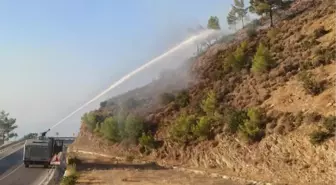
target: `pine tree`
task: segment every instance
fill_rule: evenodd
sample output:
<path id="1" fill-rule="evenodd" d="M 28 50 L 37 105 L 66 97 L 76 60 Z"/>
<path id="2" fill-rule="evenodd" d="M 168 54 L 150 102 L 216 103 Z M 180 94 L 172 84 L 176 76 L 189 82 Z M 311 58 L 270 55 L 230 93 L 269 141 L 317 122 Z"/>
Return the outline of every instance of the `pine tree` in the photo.
<path id="1" fill-rule="evenodd" d="M 271 55 L 269 51 L 264 45 L 263 43 L 260 43 L 257 49 L 257 51 L 253 59 L 252 66 L 252 71 L 256 73 L 260 73 L 264 72 L 268 70 L 274 65 L 274 61 L 272 59 Z"/>
<path id="2" fill-rule="evenodd" d="M 248 8 L 246 8 L 245 9 L 244 0 L 234 0 L 234 5 L 232 5 L 232 11 L 236 14 L 236 18 L 240 20 L 242 22 L 242 26 L 244 29 L 244 20 L 247 18 Z"/>
<path id="3" fill-rule="evenodd" d="M 4 141 L 7 141 L 12 138 L 15 137 L 17 137 L 17 134 L 14 132 L 13 131 L 19 126 L 15 125 L 16 119 L 14 118 L 9 118 L 9 113 L 4 112 L 6 111 L 1 111 L 0 114 L 0 136 L 3 138 L 0 138 Z"/>
<path id="4" fill-rule="evenodd" d="M 212 29 L 219 30 L 220 28 L 219 20 L 217 16 L 211 16 L 208 21 L 207 29 L 208 27 L 208 29 Z"/>
<path id="5" fill-rule="evenodd" d="M 274 11 L 275 11 L 279 9 L 283 9 L 290 6 L 289 5 L 289 4 L 294 1 L 286 0 L 288 1 L 276 0 L 250 0 L 250 5 L 251 3 L 250 9 L 249 7 L 250 12 L 256 13 L 260 15 L 264 15 L 265 14 L 269 16 L 270 16 L 271 26 L 272 28 L 274 25 L 273 21 L 273 17 Z"/>
<path id="6" fill-rule="evenodd" d="M 207 96 L 202 102 L 201 107 L 204 112 L 208 115 L 214 115 L 216 107 L 217 102 L 216 97 L 216 96 L 215 92 L 212 90 L 208 92 Z"/>
<path id="7" fill-rule="evenodd" d="M 235 11 L 232 9 L 231 9 L 227 16 L 227 22 L 230 27 L 231 29 L 232 27 L 236 30 L 237 19 Z"/>

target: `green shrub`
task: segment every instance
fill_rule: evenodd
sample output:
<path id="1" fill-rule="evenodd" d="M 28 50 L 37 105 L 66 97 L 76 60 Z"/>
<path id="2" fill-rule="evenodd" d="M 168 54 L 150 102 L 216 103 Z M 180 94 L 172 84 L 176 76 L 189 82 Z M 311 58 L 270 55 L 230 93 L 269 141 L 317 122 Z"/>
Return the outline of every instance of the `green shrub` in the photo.
<path id="1" fill-rule="evenodd" d="M 101 125 L 100 127 L 101 123 L 97 123 L 94 130 L 93 131 L 94 133 L 99 134 L 100 134 Z"/>
<path id="2" fill-rule="evenodd" d="M 265 44 L 260 43 L 257 49 L 257 51 L 253 59 L 252 66 L 252 71 L 256 73 L 261 73 L 265 72 L 270 69 L 270 68 L 274 66 L 274 62 L 272 59 L 271 55 L 269 51 L 264 45 Z"/>
<path id="3" fill-rule="evenodd" d="M 323 124 L 326 129 L 330 134 L 334 134 L 336 127 L 336 116 L 329 116 L 324 120 Z"/>
<path id="4" fill-rule="evenodd" d="M 98 121 L 97 122 L 97 117 L 94 112 L 88 112 L 90 113 L 85 113 L 82 117 L 81 119 L 84 124 L 86 124 L 87 128 L 92 132 L 96 127 L 96 125 Z"/>
<path id="5" fill-rule="evenodd" d="M 221 116 L 216 110 L 218 106 L 216 95 L 216 93 L 212 90 L 210 90 L 207 94 L 207 95 L 202 101 L 200 105 L 200 107 L 202 110 L 206 115 L 199 118 L 196 125 L 193 126 L 193 132 L 194 136 L 200 140 L 210 139 L 212 135 L 212 126 L 215 126 L 215 122 L 221 119 L 220 116 Z"/>
<path id="6" fill-rule="evenodd" d="M 177 142 L 179 143 L 183 143 L 185 144 L 193 140 L 194 138 L 192 130 L 195 124 L 196 125 L 197 124 L 197 120 L 195 115 L 187 115 L 186 113 L 182 113 L 176 120 L 175 124 L 170 131 L 170 136 L 172 140 Z"/>
<path id="7" fill-rule="evenodd" d="M 78 176 L 76 168 L 76 164 L 70 164 L 72 165 L 68 165 L 67 168 L 68 176 L 62 178 L 61 183 L 59 184 L 64 185 L 75 185 L 78 178 Z"/>
<path id="8" fill-rule="evenodd" d="M 151 133 L 147 133 L 143 132 L 141 137 L 139 138 L 139 142 L 140 146 L 144 148 L 145 152 L 149 151 L 156 148 L 156 142 L 152 134 Z"/>
<path id="9" fill-rule="evenodd" d="M 235 62 L 236 61 L 234 56 L 233 54 L 229 54 L 225 59 L 223 63 L 223 69 L 224 73 L 227 73 L 231 71 L 232 70 L 232 66 Z"/>
<path id="10" fill-rule="evenodd" d="M 263 136 L 263 129 L 261 128 L 262 124 L 261 118 L 261 114 L 259 110 L 251 108 L 251 109 L 248 110 L 247 115 L 249 119 L 245 120 L 243 125 L 239 125 L 239 130 L 240 132 L 248 141 L 253 142 L 261 140 Z"/>
<path id="11" fill-rule="evenodd" d="M 241 46 L 237 47 L 233 54 L 229 54 L 224 61 L 223 66 L 224 73 L 225 72 L 230 72 L 231 70 L 238 71 L 239 71 L 245 67 L 247 63 L 247 53 L 246 55 L 248 45 L 247 41 L 243 41 L 240 45 Z"/>
<path id="12" fill-rule="evenodd" d="M 71 164 L 73 165 L 67 165 L 67 170 L 69 175 L 77 175 L 77 171 L 76 164 Z"/>
<path id="13" fill-rule="evenodd" d="M 184 90 L 180 91 L 177 95 L 175 100 L 176 104 L 180 107 L 186 107 L 189 103 L 190 99 L 189 101 L 189 96 L 188 91 Z"/>
<path id="14" fill-rule="evenodd" d="M 80 163 L 81 162 L 77 157 L 73 156 L 72 157 L 68 157 L 68 161 L 67 164 L 70 165 L 76 165 Z"/>
<path id="15" fill-rule="evenodd" d="M 261 124 L 261 112 L 257 109 L 253 108 L 249 108 L 251 109 L 248 109 L 247 115 L 249 118 L 249 120 L 256 124 L 258 126 L 262 125 Z"/>
<path id="16" fill-rule="evenodd" d="M 72 175 L 68 176 L 62 177 L 61 183 L 59 184 L 64 185 L 75 185 L 78 177 L 75 175 Z"/>
<path id="17" fill-rule="evenodd" d="M 174 94 L 170 93 L 164 93 L 160 95 L 160 100 L 161 104 L 165 105 L 170 103 L 171 102 L 175 100 L 175 98 Z"/>
<path id="18" fill-rule="evenodd" d="M 247 112 L 242 110 L 241 111 L 233 110 L 229 110 L 226 115 L 226 122 L 228 127 L 228 131 L 231 133 L 236 133 L 239 127 L 239 126 L 244 124 L 244 121 L 248 119 Z"/>
<path id="19" fill-rule="evenodd" d="M 317 95 L 321 93 L 324 89 L 323 90 L 323 85 L 315 80 L 314 78 L 313 80 L 311 73 L 305 71 L 301 71 L 298 76 L 300 81 L 303 83 L 303 86 L 307 93 L 314 95 Z"/>
<path id="20" fill-rule="evenodd" d="M 214 115 L 217 105 L 217 101 L 215 92 L 212 90 L 211 90 L 207 93 L 207 97 L 203 100 L 202 101 L 200 106 L 204 112 L 208 115 Z"/>
<path id="21" fill-rule="evenodd" d="M 245 67 L 247 60 L 246 62 L 247 58 L 247 57 L 246 53 L 248 44 L 247 41 L 243 41 L 240 46 L 236 49 L 234 53 L 235 61 L 232 65 L 232 67 L 234 71 L 239 71 L 243 68 Z"/>
<path id="22" fill-rule="evenodd" d="M 210 138 L 211 136 L 211 127 L 212 119 L 210 117 L 206 116 L 202 116 L 197 122 L 197 124 L 192 127 L 192 131 L 195 137 L 200 140 L 205 140 Z"/>
<path id="23" fill-rule="evenodd" d="M 112 117 L 107 117 L 102 124 L 101 129 L 100 127 L 100 131 L 104 136 L 104 137 L 111 141 L 115 142 L 119 142 L 121 139 L 119 128 L 118 120 L 116 118 Z"/>
<path id="24" fill-rule="evenodd" d="M 139 137 L 141 136 L 142 132 L 146 131 L 145 130 L 144 120 L 141 118 L 137 116 L 135 116 L 131 114 L 129 114 L 126 119 L 125 124 L 124 131 L 126 138 L 134 142 L 137 142 Z"/>
<path id="25" fill-rule="evenodd" d="M 240 132 L 243 136 L 244 137 L 249 141 L 253 142 L 258 141 L 262 138 L 261 133 L 262 130 L 254 123 L 248 120 L 246 120 L 243 125 L 241 125 L 239 126 Z"/>
<path id="26" fill-rule="evenodd" d="M 310 142 L 315 145 L 316 144 L 320 144 L 324 142 L 324 141 L 330 137 L 330 134 L 326 132 L 322 131 L 315 131 L 311 133 L 310 136 Z"/>

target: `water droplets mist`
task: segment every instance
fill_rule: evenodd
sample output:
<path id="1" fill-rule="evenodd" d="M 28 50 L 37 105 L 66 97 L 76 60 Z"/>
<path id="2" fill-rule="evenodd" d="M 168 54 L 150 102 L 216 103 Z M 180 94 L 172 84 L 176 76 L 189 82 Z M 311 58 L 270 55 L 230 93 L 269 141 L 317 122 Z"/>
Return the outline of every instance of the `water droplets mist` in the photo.
<path id="1" fill-rule="evenodd" d="M 75 110 L 55 124 L 49 129 L 52 129 L 59 125 L 81 110 L 97 100 L 126 81 L 133 77 L 137 74 L 153 66 L 153 65 L 162 61 L 164 62 L 163 58 L 164 59 L 174 55 L 177 52 L 196 44 L 213 37 L 214 35 L 218 36 L 219 31 L 211 30 L 206 30 L 196 35 L 192 36 L 176 46 L 166 52 L 155 58 L 149 61 L 143 65 L 124 76 L 109 87 L 87 102 Z M 186 56 L 189 57 L 191 56 Z"/>

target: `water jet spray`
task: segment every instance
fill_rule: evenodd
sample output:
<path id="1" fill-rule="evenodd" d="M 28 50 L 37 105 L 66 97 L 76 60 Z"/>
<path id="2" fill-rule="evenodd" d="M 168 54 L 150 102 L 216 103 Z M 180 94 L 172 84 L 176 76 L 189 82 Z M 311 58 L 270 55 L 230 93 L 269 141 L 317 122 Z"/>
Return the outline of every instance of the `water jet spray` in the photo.
<path id="1" fill-rule="evenodd" d="M 123 77 L 114 83 L 109 87 L 105 90 L 93 98 L 65 117 L 51 127 L 50 130 L 54 128 L 78 112 L 107 93 L 123 83 L 124 82 L 129 79 L 133 76 L 147 68 L 154 64 L 158 62 L 165 57 L 181 49 L 190 44 L 192 44 L 197 41 L 201 41 L 209 38 L 209 37 L 219 33 L 219 31 L 213 30 L 206 30 L 196 35 L 192 36 L 186 40 L 171 49 L 159 56 L 151 60 L 145 64 L 134 70 Z"/>

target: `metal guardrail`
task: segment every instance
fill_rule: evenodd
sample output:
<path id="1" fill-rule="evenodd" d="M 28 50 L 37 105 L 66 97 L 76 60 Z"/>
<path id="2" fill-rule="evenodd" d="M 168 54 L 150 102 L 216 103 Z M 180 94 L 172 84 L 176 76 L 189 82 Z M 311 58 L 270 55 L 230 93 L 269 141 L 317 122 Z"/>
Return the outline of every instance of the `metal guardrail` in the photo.
<path id="1" fill-rule="evenodd" d="M 66 140 L 67 142 L 67 140 L 71 141 L 75 140 L 75 137 L 52 137 L 56 140 Z"/>
<path id="2" fill-rule="evenodd" d="M 2 150 L 8 147 L 12 146 L 21 142 L 25 141 L 25 139 L 21 139 L 16 141 L 3 145 L 0 146 L 0 150 Z"/>
<path id="3" fill-rule="evenodd" d="M 6 148 L 17 144 L 21 142 L 23 142 L 28 139 L 19 139 L 21 140 L 14 141 L 10 143 L 3 145 L 0 146 L 0 151 Z M 53 137 L 57 140 L 72 141 L 76 140 L 75 139 L 75 137 Z"/>

